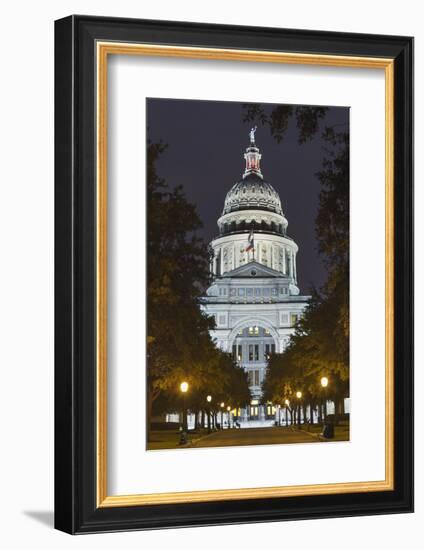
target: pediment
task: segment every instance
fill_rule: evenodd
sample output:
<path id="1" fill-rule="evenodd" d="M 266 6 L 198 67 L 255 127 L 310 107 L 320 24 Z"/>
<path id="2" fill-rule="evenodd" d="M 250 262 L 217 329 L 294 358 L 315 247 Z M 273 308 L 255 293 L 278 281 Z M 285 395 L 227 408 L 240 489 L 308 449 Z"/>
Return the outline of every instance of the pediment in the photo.
<path id="1" fill-rule="evenodd" d="M 271 277 L 276 278 L 280 278 L 285 276 L 282 273 L 273 269 L 263 265 L 255 261 L 252 261 L 248 263 L 228 272 L 225 273 L 220 277 L 225 278 L 245 277 L 254 278 L 269 278 Z"/>

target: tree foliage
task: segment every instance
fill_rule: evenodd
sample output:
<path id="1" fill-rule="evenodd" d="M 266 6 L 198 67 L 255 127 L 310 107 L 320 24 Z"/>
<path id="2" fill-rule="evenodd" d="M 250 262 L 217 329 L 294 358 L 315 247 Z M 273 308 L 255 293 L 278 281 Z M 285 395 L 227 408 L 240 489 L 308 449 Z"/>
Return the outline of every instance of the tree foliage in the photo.
<path id="1" fill-rule="evenodd" d="M 201 404 L 208 394 L 225 397 L 228 402 L 230 394 L 235 405 L 249 399 L 247 381 L 229 355 L 217 349 L 210 336 L 210 331 L 214 326 L 214 320 L 202 313 L 199 307 L 199 297 L 209 281 L 209 253 L 206 245 L 195 233 L 202 225 L 195 206 L 188 201 L 181 186 L 170 188 L 157 172 L 157 161 L 167 148 L 163 143 L 149 143 L 147 153 L 147 202 L 148 206 L 147 235 L 147 340 L 148 362 L 147 368 L 149 417 L 151 418 L 155 402 L 157 409 L 165 410 L 177 406 L 179 398 L 179 386 L 182 381 L 188 381 L 190 390 L 187 396 L 193 406 Z"/>
<path id="2" fill-rule="evenodd" d="M 263 387 L 264 398 L 280 404 L 286 399 L 292 397 L 296 391 L 301 391 L 305 399 L 312 403 L 322 396 L 321 377 L 325 376 L 331 378 L 327 395 L 337 401 L 349 394 L 349 141 L 347 132 L 337 132 L 332 128 L 326 128 L 322 134 L 327 150 L 322 169 L 317 175 L 321 185 L 318 211 L 315 223 L 318 249 L 327 267 L 328 277 L 322 289 L 312 289 L 312 297 L 302 319 L 298 322 L 285 354 L 273 355 L 270 359 Z M 317 132 L 319 119 L 325 115 L 325 111 L 299 108 L 283 106 L 274 110 L 266 120 L 277 139 L 287 128 L 289 117 L 296 116 L 299 129 L 299 141 L 303 142 Z"/>
<path id="3" fill-rule="evenodd" d="M 294 118 L 296 122 L 298 130 L 298 140 L 300 144 L 304 143 L 312 139 L 318 130 L 320 121 L 324 118 L 328 110 L 326 107 L 312 106 L 277 105 L 270 111 L 262 104 L 244 104 L 244 122 L 260 122 L 261 124 L 269 127 L 271 134 L 278 143 L 282 141 L 287 130 L 291 119 Z"/>

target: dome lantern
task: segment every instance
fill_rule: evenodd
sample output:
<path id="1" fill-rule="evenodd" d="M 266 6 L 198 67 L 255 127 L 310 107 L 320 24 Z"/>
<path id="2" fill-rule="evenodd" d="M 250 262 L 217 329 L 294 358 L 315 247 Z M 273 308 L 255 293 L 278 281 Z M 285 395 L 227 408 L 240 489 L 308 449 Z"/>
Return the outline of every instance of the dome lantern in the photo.
<path id="1" fill-rule="evenodd" d="M 244 157 L 246 161 L 246 165 L 245 170 L 243 177 L 244 178 L 250 174 L 254 173 L 261 178 L 263 177 L 261 172 L 260 165 L 261 156 L 259 149 L 256 145 L 255 140 L 255 133 L 257 129 L 256 126 L 250 130 L 250 146 L 246 150 Z"/>
<path id="2" fill-rule="evenodd" d="M 260 151 L 255 142 L 255 137 L 256 127 L 251 129 L 250 134 L 250 144 L 246 149 L 244 156 L 246 163 L 245 170 L 242 179 L 234 185 L 227 194 L 222 215 L 243 210 L 258 210 L 272 212 L 278 215 L 283 215 L 280 198 L 277 192 L 271 184 L 264 181 L 260 166 L 261 155 Z"/>

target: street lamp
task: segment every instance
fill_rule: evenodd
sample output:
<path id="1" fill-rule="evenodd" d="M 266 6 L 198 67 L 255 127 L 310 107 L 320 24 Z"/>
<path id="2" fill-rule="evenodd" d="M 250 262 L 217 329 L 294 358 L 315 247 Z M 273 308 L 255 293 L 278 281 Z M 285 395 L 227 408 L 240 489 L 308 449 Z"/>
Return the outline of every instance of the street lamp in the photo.
<path id="1" fill-rule="evenodd" d="M 326 421 L 327 417 L 327 387 L 329 383 L 329 382 L 328 378 L 324 376 L 324 377 L 321 378 L 320 382 L 323 389 L 324 397 L 324 418 Z"/>
<path id="2" fill-rule="evenodd" d="M 287 399 L 286 398 L 284 402 L 286 407 L 285 411 L 286 425 L 287 426 L 288 424 L 288 412 L 290 405 L 290 401 Z"/>
<path id="3" fill-rule="evenodd" d="M 208 416 L 208 433 L 211 433 L 211 413 L 209 405 L 208 408 L 207 412 Z M 206 398 L 207 403 L 210 404 L 212 400 L 212 396 L 210 395 L 209 394 Z"/>
<path id="4" fill-rule="evenodd" d="M 229 406 L 227 406 L 228 420 L 228 429 L 230 429 L 230 415 L 231 407 Z"/>
<path id="5" fill-rule="evenodd" d="M 221 430 L 223 430 L 223 411 L 225 404 L 224 402 L 221 402 L 220 406 L 221 408 Z"/>
<path id="6" fill-rule="evenodd" d="M 298 411 L 298 425 L 300 425 L 301 421 L 301 414 L 300 401 L 302 397 L 302 393 L 301 391 L 297 391 L 296 394 L 296 396 L 299 401 L 297 409 Z"/>
<path id="7" fill-rule="evenodd" d="M 185 395 L 187 392 L 189 388 L 189 384 L 185 381 L 183 381 L 180 385 L 180 390 L 182 394 L 183 403 L 182 420 L 182 429 L 180 437 L 180 445 L 187 443 L 187 419 L 185 399 Z"/>

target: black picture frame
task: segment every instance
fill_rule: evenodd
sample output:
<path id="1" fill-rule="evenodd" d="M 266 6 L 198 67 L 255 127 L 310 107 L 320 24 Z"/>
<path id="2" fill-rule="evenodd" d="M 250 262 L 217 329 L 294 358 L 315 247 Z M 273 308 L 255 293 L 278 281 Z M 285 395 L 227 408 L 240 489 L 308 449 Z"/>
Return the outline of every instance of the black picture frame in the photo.
<path id="1" fill-rule="evenodd" d="M 81 533 L 272 521 L 409 512 L 413 511 L 413 39 L 409 37 L 368 35 L 317 31 L 168 22 L 74 15 L 55 22 L 55 522 L 55 528 L 72 534 Z M 394 291 L 395 330 L 394 338 L 394 490 L 357 493 L 139 506 L 97 507 L 96 450 L 96 160 L 95 44 L 98 40 L 259 50 L 344 56 L 381 57 L 393 59 L 395 64 L 394 129 L 395 160 L 394 166 L 395 242 Z"/>

